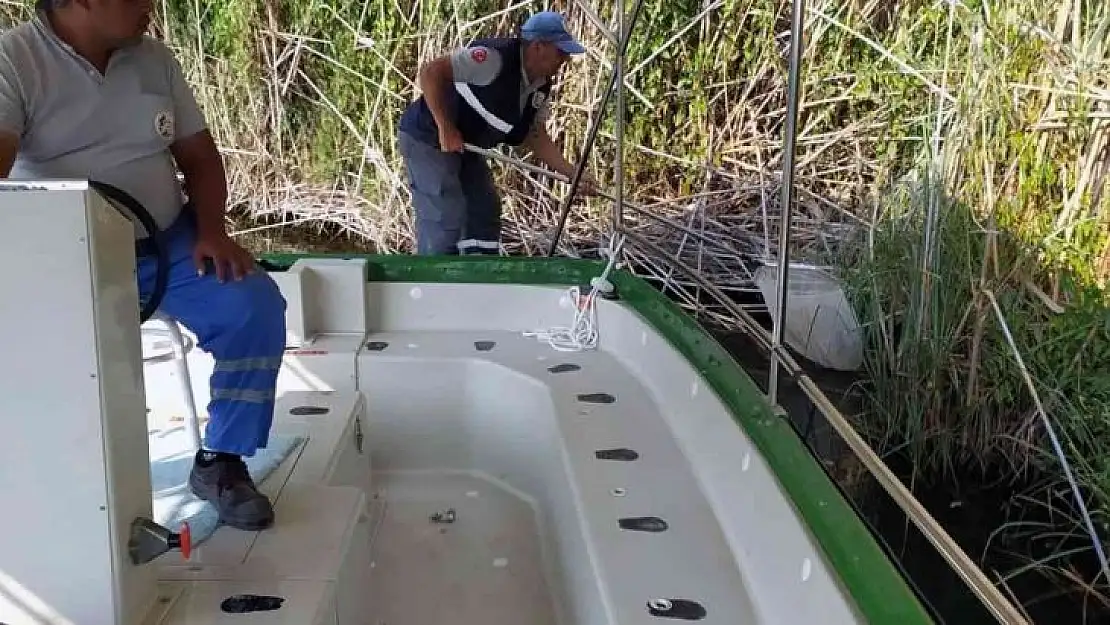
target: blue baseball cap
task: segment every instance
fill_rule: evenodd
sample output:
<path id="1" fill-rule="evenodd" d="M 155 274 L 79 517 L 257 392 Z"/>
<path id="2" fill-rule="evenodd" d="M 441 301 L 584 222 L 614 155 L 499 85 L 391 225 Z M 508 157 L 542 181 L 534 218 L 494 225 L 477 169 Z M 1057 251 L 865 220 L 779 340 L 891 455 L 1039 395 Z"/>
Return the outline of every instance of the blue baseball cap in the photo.
<path id="1" fill-rule="evenodd" d="M 562 52 L 573 55 L 583 53 L 587 50 L 568 32 L 562 15 L 552 11 L 544 11 L 532 15 L 521 27 L 521 38 L 528 41 L 553 42 Z"/>

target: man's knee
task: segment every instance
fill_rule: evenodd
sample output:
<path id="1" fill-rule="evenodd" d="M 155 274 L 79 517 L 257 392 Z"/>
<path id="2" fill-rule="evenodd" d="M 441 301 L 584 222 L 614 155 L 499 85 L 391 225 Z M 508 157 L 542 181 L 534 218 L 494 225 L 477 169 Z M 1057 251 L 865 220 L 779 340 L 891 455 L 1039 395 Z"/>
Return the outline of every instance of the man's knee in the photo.
<path id="1" fill-rule="evenodd" d="M 457 253 L 457 244 L 466 225 L 467 205 L 465 196 L 460 191 L 438 194 L 428 194 L 418 191 L 413 192 L 417 246 L 418 253 L 424 255 L 448 255 Z"/>
<path id="2" fill-rule="evenodd" d="M 237 300 L 229 304 L 233 310 L 238 310 L 242 316 L 239 328 L 257 333 L 268 344 L 267 352 L 282 353 L 285 347 L 286 335 L 286 313 L 287 303 L 274 280 L 263 270 L 256 267 L 254 273 L 247 276 L 237 283 L 238 287 L 231 299 Z"/>
<path id="3" fill-rule="evenodd" d="M 180 315 L 171 310 L 170 314 L 178 317 L 197 334 L 203 348 L 218 358 L 222 356 L 280 356 L 284 351 L 286 340 L 286 302 L 274 280 L 262 269 L 256 267 L 255 272 L 237 281 L 233 279 L 220 285 L 211 275 L 204 278 L 211 281 L 211 286 L 204 290 L 203 306 L 191 306 Z M 194 297 L 193 302 L 200 302 Z"/>

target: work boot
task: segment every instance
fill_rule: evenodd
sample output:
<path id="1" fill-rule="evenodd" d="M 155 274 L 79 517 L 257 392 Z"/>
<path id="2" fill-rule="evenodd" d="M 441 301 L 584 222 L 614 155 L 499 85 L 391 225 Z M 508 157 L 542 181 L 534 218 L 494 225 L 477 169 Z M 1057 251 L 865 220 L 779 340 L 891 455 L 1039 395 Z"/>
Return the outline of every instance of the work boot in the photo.
<path id="1" fill-rule="evenodd" d="M 225 524 L 241 530 L 256 531 L 268 528 L 274 522 L 274 514 L 271 503 L 267 497 L 259 492 L 248 472 L 245 462 L 237 455 L 207 452 L 198 452 L 189 480 L 190 489 L 198 498 L 210 502 L 216 507 L 220 520 Z"/>

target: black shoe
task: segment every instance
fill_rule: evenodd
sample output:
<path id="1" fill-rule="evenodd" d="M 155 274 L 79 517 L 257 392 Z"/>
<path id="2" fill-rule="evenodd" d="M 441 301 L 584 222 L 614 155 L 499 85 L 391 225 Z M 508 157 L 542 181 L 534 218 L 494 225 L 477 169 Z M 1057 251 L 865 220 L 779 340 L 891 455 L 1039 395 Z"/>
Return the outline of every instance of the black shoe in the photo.
<path id="1" fill-rule="evenodd" d="M 256 531 L 268 528 L 273 524 L 274 514 L 271 503 L 267 497 L 259 492 L 248 472 L 246 465 L 240 457 L 227 454 L 216 454 L 211 460 L 203 459 L 199 453 L 188 482 L 191 490 L 198 498 L 214 504 L 223 523 L 235 528 L 248 531 Z"/>

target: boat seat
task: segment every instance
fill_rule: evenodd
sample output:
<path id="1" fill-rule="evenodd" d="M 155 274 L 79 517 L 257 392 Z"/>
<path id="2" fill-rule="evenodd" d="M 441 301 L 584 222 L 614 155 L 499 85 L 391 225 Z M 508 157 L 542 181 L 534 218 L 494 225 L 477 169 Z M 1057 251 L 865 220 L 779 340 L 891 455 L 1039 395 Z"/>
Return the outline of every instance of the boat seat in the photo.
<path id="1" fill-rule="evenodd" d="M 232 594 L 232 587 L 253 585 L 269 588 L 305 582 L 325 584 L 331 591 L 312 600 L 324 601 L 320 609 L 342 622 L 357 622 L 354 615 L 366 612 L 365 594 L 371 523 L 368 511 L 370 476 L 369 456 L 364 447 L 365 404 L 361 393 L 301 391 L 284 393 L 276 403 L 273 436 L 300 439 L 299 443 L 258 486 L 272 500 L 276 516 L 275 526 L 260 532 L 248 532 L 220 526 L 209 539 L 196 547 L 187 562 L 176 550 L 159 557 L 159 579 L 171 590 L 185 583 L 206 582 L 213 590 L 206 591 L 205 599 L 189 598 L 189 602 L 210 601 L 203 610 L 221 618 L 219 601 Z"/>

